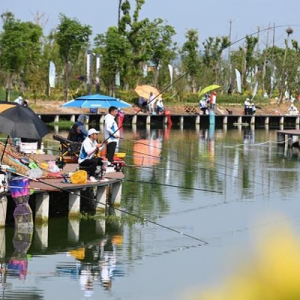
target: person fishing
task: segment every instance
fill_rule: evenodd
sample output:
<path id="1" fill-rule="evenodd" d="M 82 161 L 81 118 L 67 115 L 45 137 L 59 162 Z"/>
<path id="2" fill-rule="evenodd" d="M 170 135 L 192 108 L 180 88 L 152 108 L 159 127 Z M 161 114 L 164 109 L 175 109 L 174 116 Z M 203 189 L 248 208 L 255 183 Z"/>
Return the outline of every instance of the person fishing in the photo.
<path id="1" fill-rule="evenodd" d="M 104 121 L 104 136 L 107 150 L 106 157 L 110 164 L 109 167 L 112 166 L 114 154 L 117 146 L 118 140 L 120 138 L 118 125 L 115 119 L 118 111 L 117 107 L 113 106 L 111 106 L 110 108 L 109 106 L 108 114 L 105 116 Z"/>
<path id="2" fill-rule="evenodd" d="M 96 180 L 95 176 L 97 166 L 102 166 L 103 165 L 102 158 L 98 157 L 95 156 L 100 149 L 100 151 L 102 150 L 104 146 L 102 143 L 98 143 L 98 137 L 99 131 L 93 128 L 92 128 L 88 130 L 87 137 L 86 137 L 81 146 L 80 152 L 78 160 L 80 168 L 81 167 L 86 167 L 88 168 L 89 180 L 91 182 L 97 182 L 97 178 Z"/>
<path id="3" fill-rule="evenodd" d="M 88 119 L 88 116 L 84 115 L 79 115 L 79 116 L 76 122 L 74 123 L 69 132 L 67 139 L 76 142 L 83 142 L 83 140 L 87 137 L 88 133 L 86 129 L 85 130 L 84 122 L 85 118 Z"/>

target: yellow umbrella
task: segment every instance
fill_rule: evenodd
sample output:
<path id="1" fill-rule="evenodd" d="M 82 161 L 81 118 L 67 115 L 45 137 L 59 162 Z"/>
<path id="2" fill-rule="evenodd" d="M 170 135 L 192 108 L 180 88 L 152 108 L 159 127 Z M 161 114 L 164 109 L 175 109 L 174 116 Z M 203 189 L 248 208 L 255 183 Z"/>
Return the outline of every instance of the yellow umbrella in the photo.
<path id="1" fill-rule="evenodd" d="M 135 88 L 135 92 L 141 97 L 146 98 L 144 99 L 149 99 L 150 95 L 150 92 L 152 92 L 155 97 L 161 93 L 154 87 L 149 85 L 140 85 Z"/>
<path id="2" fill-rule="evenodd" d="M 218 89 L 222 86 L 216 85 L 212 85 L 208 86 L 201 90 L 198 95 L 199 95 L 199 97 L 203 95 L 204 94 L 216 89 Z"/>

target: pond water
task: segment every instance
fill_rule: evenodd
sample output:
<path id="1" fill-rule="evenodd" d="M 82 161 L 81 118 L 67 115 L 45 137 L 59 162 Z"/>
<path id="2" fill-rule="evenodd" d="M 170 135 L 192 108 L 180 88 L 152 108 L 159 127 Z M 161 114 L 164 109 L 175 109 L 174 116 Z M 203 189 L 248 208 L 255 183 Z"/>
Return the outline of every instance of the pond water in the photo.
<path id="1" fill-rule="evenodd" d="M 16 232 L 10 226 L 1 232 L 2 252 L 2 264 L 0 296 L 4 299 L 122 299 L 126 300 L 155 299 L 191 299 L 185 294 L 195 289 L 201 291 L 211 286 L 220 284 L 235 271 L 240 262 L 251 257 L 255 244 L 252 239 L 256 234 L 267 235 L 269 228 L 287 220 L 299 234 L 299 162 L 297 158 L 284 157 L 276 142 L 276 131 L 242 128 L 226 130 L 210 128 L 205 130 L 185 129 L 145 129 L 125 130 L 119 146 L 119 152 L 126 152 L 125 180 L 123 186 L 121 207 L 110 211 L 112 216 L 107 220 L 87 218 L 79 221 L 56 218 L 50 220 L 48 226 L 29 232 Z M 48 150 L 54 142 L 44 143 Z"/>

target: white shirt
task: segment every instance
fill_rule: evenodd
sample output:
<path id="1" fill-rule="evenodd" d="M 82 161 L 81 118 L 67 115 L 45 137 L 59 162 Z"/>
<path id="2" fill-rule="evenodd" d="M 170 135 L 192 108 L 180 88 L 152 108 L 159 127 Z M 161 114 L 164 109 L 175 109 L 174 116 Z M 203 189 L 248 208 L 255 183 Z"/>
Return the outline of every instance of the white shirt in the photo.
<path id="1" fill-rule="evenodd" d="M 162 100 L 160 99 L 159 99 L 156 104 L 158 107 L 163 108 L 164 108 L 164 105 Z"/>
<path id="2" fill-rule="evenodd" d="M 97 141 L 93 141 L 88 137 L 86 137 L 81 146 L 80 152 L 78 160 L 79 164 L 83 161 L 87 159 L 91 159 L 95 154 L 98 149 L 98 148 L 95 146 L 98 144 Z M 102 150 L 104 146 L 103 144 L 103 146 L 99 148 L 99 150 Z"/>
<path id="3" fill-rule="evenodd" d="M 20 104 L 18 105 L 23 105 L 23 98 L 22 97 L 18 97 L 18 98 L 14 100 L 14 102 Z"/>
<path id="4" fill-rule="evenodd" d="M 113 142 L 117 142 L 119 134 L 118 130 L 118 126 L 113 115 L 109 114 L 107 114 L 104 119 L 104 135 L 105 141 L 109 142 L 107 143 Z M 115 135 L 115 137 L 114 137 L 110 135 Z"/>

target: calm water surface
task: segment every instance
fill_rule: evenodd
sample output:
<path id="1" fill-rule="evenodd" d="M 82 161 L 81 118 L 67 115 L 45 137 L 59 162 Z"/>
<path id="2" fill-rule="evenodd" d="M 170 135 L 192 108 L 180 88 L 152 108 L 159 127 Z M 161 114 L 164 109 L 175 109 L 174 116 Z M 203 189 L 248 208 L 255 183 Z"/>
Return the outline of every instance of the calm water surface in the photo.
<path id="1" fill-rule="evenodd" d="M 188 299 L 185 294 L 195 288 L 200 291 L 213 285 L 219 284 L 234 271 L 239 262 L 250 255 L 253 247 L 253 237 L 257 234 L 266 235 L 269 228 L 275 224 L 281 224 L 286 218 L 299 233 L 299 162 L 297 158 L 284 157 L 276 144 L 276 130 L 252 130 L 248 128 L 228 130 L 146 129 L 124 130 L 119 152 L 126 152 L 125 181 L 123 185 L 121 211 L 112 209 L 110 222 L 91 219 L 71 222 L 64 218 L 50 219 L 49 225 L 34 230 L 32 235 L 27 232 L 15 233 L 13 228 L 9 227 L 1 233 L 2 265 L 2 283 L 0 295 L 4 299 L 122 299 L 126 300 L 155 299 Z M 53 142 L 49 142 L 46 147 L 50 148 Z M 129 214 L 139 215 L 137 219 Z"/>

